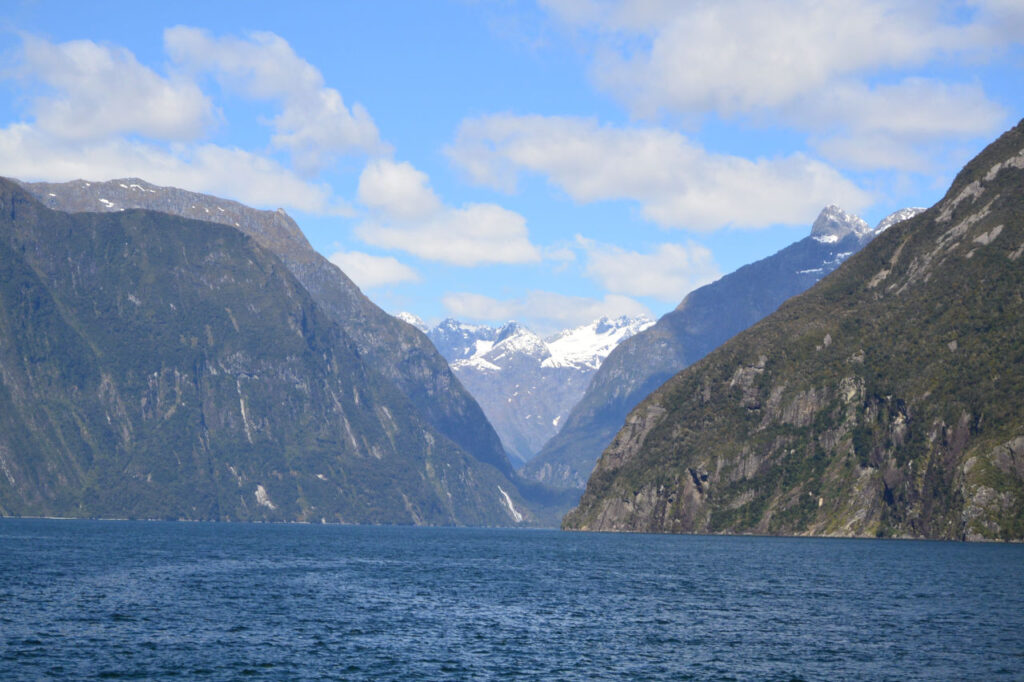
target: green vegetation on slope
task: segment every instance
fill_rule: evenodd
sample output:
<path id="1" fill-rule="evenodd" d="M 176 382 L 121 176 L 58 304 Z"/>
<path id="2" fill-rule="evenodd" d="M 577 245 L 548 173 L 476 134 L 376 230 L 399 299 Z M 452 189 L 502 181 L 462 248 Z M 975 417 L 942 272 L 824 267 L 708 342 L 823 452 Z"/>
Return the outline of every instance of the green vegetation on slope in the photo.
<path id="1" fill-rule="evenodd" d="M 566 528 L 651 531 L 904 536 L 942 538 L 1024 539 L 1024 352 L 1024 127 L 1022 123 L 995 142 L 961 172 L 944 199 L 930 210 L 888 230 L 823 281 L 666 383 L 633 411 L 594 471 L 581 503 L 563 522 Z"/>

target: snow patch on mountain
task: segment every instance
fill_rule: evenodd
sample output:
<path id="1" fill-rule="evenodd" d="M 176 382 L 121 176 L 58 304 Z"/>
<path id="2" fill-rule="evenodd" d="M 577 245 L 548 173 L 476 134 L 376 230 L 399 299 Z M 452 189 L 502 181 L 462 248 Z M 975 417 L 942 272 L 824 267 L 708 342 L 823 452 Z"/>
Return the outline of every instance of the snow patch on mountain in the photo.
<path id="1" fill-rule="evenodd" d="M 605 318 L 543 338 L 517 322 L 511 321 L 499 327 L 471 325 L 448 319 L 427 331 L 427 335 L 450 364 L 457 377 L 476 399 L 498 433 L 510 455 L 525 462 L 553 435 L 583 393 L 593 373 L 620 342 L 654 324 L 653 320 L 645 317 L 634 318 Z"/>
<path id="2" fill-rule="evenodd" d="M 846 212 L 837 206 L 829 205 L 822 210 L 812 225 L 811 237 L 822 243 L 836 243 L 850 234 L 862 236 L 872 233 L 872 229 L 864 220 L 857 216 Z"/>
<path id="3" fill-rule="evenodd" d="M 898 210 L 886 217 L 875 227 L 874 231 L 876 234 L 884 231 L 896 224 L 911 218 L 927 209 L 920 207 L 909 207 Z"/>
<path id="4" fill-rule="evenodd" d="M 546 342 L 551 355 L 542 364 L 546 367 L 585 367 L 596 370 L 602 362 L 619 343 L 653 325 L 654 321 L 646 317 L 634 317 L 622 316 L 614 319 L 605 317 L 590 324 L 561 332 L 551 337 Z"/>
<path id="5" fill-rule="evenodd" d="M 415 315 L 407 312 L 400 312 L 395 315 L 395 317 L 415 327 L 426 334 L 429 330 L 429 328 L 422 319 Z"/>

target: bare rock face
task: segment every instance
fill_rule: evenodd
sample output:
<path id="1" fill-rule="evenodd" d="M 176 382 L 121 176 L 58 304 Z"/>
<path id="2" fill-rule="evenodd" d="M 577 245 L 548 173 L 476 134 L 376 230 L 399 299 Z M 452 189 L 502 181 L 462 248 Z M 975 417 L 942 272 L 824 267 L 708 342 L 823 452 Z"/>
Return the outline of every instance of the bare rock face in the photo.
<path id="1" fill-rule="evenodd" d="M 320 521 L 372 523 L 511 525 L 525 518 L 521 496 L 501 470 L 472 457 L 423 418 L 406 396 L 368 364 L 342 327 L 330 318 L 277 256 L 235 228 L 144 210 L 72 214 L 47 209 L 14 183 L 0 179 L 0 515 L 50 515 L 88 517 Z M 270 219 L 287 235 L 288 223 Z"/>
<path id="2" fill-rule="evenodd" d="M 1024 540 L 1024 361 L 1019 340 L 1024 337 L 1024 273 L 1017 262 L 1024 245 L 1024 122 L 999 138 L 963 169 L 942 201 L 930 209 L 892 225 L 827 278 L 661 386 L 635 409 L 597 464 L 579 506 L 564 518 L 564 527 L 578 529 L 718 533 L 752 533 Z"/>
<path id="3" fill-rule="evenodd" d="M 447 364 L 420 330 L 391 316 L 372 303 L 342 271 L 313 250 L 297 225 L 281 208 L 276 211 L 257 210 L 229 200 L 170 187 L 160 187 L 134 177 L 106 182 L 22 183 L 25 188 L 49 208 L 70 212 L 118 212 L 139 207 L 237 228 L 279 257 L 325 312 L 345 330 L 367 362 L 399 389 L 431 425 L 474 457 L 512 475 L 512 470 L 499 439 L 476 402 L 453 376 Z"/>
<path id="4" fill-rule="evenodd" d="M 871 234 L 872 230 L 865 221 L 858 217 L 847 213 L 837 206 L 829 205 L 823 209 L 812 225 L 811 238 L 824 243 L 835 243 L 850 235 L 865 236 Z"/>

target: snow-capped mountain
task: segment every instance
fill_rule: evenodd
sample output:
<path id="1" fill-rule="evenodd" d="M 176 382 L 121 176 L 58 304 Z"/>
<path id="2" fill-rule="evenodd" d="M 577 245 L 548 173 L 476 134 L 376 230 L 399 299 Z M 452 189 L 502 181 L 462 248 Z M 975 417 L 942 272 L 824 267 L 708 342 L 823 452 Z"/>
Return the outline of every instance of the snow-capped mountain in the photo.
<path id="1" fill-rule="evenodd" d="M 851 234 L 861 237 L 871 234 L 872 230 L 866 221 L 857 216 L 852 215 L 835 205 L 829 205 L 822 210 L 812 226 L 810 237 L 821 243 L 830 244 L 837 243 Z"/>
<path id="2" fill-rule="evenodd" d="M 548 367 L 570 366 L 582 368 L 586 367 L 595 370 L 619 343 L 652 325 L 653 321 L 646 317 L 631 318 L 624 316 L 614 319 L 602 318 L 590 324 L 563 331 L 549 338 L 546 343 L 551 355 L 543 364 Z"/>
<path id="3" fill-rule="evenodd" d="M 514 320 L 500 327 L 471 325 L 448 319 L 427 331 L 427 335 L 450 364 L 455 374 L 476 399 L 497 431 L 510 455 L 522 462 L 528 461 L 555 432 L 569 411 L 582 395 L 592 375 L 612 350 L 622 341 L 652 325 L 653 321 L 645 317 L 633 318 L 623 316 L 615 319 L 603 318 L 586 325 L 563 331 L 544 339 Z M 400 318 L 412 324 L 414 316 L 399 314 Z"/>
<path id="4" fill-rule="evenodd" d="M 524 476 L 556 486 L 583 489 L 598 456 L 608 446 L 633 407 L 675 373 L 704 356 L 726 340 L 770 314 L 789 298 L 805 291 L 844 262 L 877 234 L 864 220 L 835 206 L 827 206 L 819 213 L 808 236 L 766 258 L 746 266 L 690 293 L 675 310 L 662 317 L 656 324 L 622 343 L 610 354 L 592 378 L 580 402 L 569 412 L 558 432 L 519 473 Z M 890 225 L 912 214 L 912 209 L 894 213 Z"/>
<path id="5" fill-rule="evenodd" d="M 417 316 L 406 312 L 399 312 L 395 317 L 411 325 L 424 333 L 428 332 L 429 328 L 423 320 Z"/>
<path id="6" fill-rule="evenodd" d="M 896 224 L 913 217 L 927 209 L 920 207 L 908 207 L 894 212 L 886 217 L 875 227 L 874 232 L 878 234 L 886 230 L 890 227 Z"/>

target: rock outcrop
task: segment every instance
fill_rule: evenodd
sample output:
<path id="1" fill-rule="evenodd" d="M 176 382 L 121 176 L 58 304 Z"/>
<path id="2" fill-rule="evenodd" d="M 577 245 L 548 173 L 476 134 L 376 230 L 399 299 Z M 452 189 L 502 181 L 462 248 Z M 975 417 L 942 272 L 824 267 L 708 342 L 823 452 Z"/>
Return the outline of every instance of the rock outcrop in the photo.
<path id="1" fill-rule="evenodd" d="M 24 187 L 49 208 L 70 212 L 118 212 L 137 207 L 235 227 L 278 256 L 323 310 L 352 339 L 364 360 L 402 392 L 426 421 L 474 457 L 511 475 L 512 469 L 500 441 L 477 403 L 453 376 L 447 364 L 421 331 L 391 316 L 372 303 L 342 271 L 313 250 L 298 226 L 283 210 L 261 211 L 229 200 L 170 187 L 160 187 L 134 177 L 104 182 L 23 183 Z"/>
<path id="2" fill-rule="evenodd" d="M 1020 467 L 1024 428 L 1024 280 L 1024 121 L 988 147 L 963 169 L 944 198 L 933 208 L 888 228 L 830 276 L 664 384 L 631 413 L 593 471 L 580 505 L 564 519 L 565 528 L 634 531 L 889 536 L 959 539 L 1024 539 L 1024 470 Z"/>
<path id="3" fill-rule="evenodd" d="M 411 399 L 366 361 L 357 344 L 270 249 L 235 228 L 146 210 L 71 214 L 47 209 L 11 181 L 0 180 L 0 515 L 248 520 L 289 520 L 370 523 L 513 525 L 530 513 L 503 468 L 477 459 L 424 418 Z M 266 242 L 296 238 L 289 221 L 270 216 Z"/>

